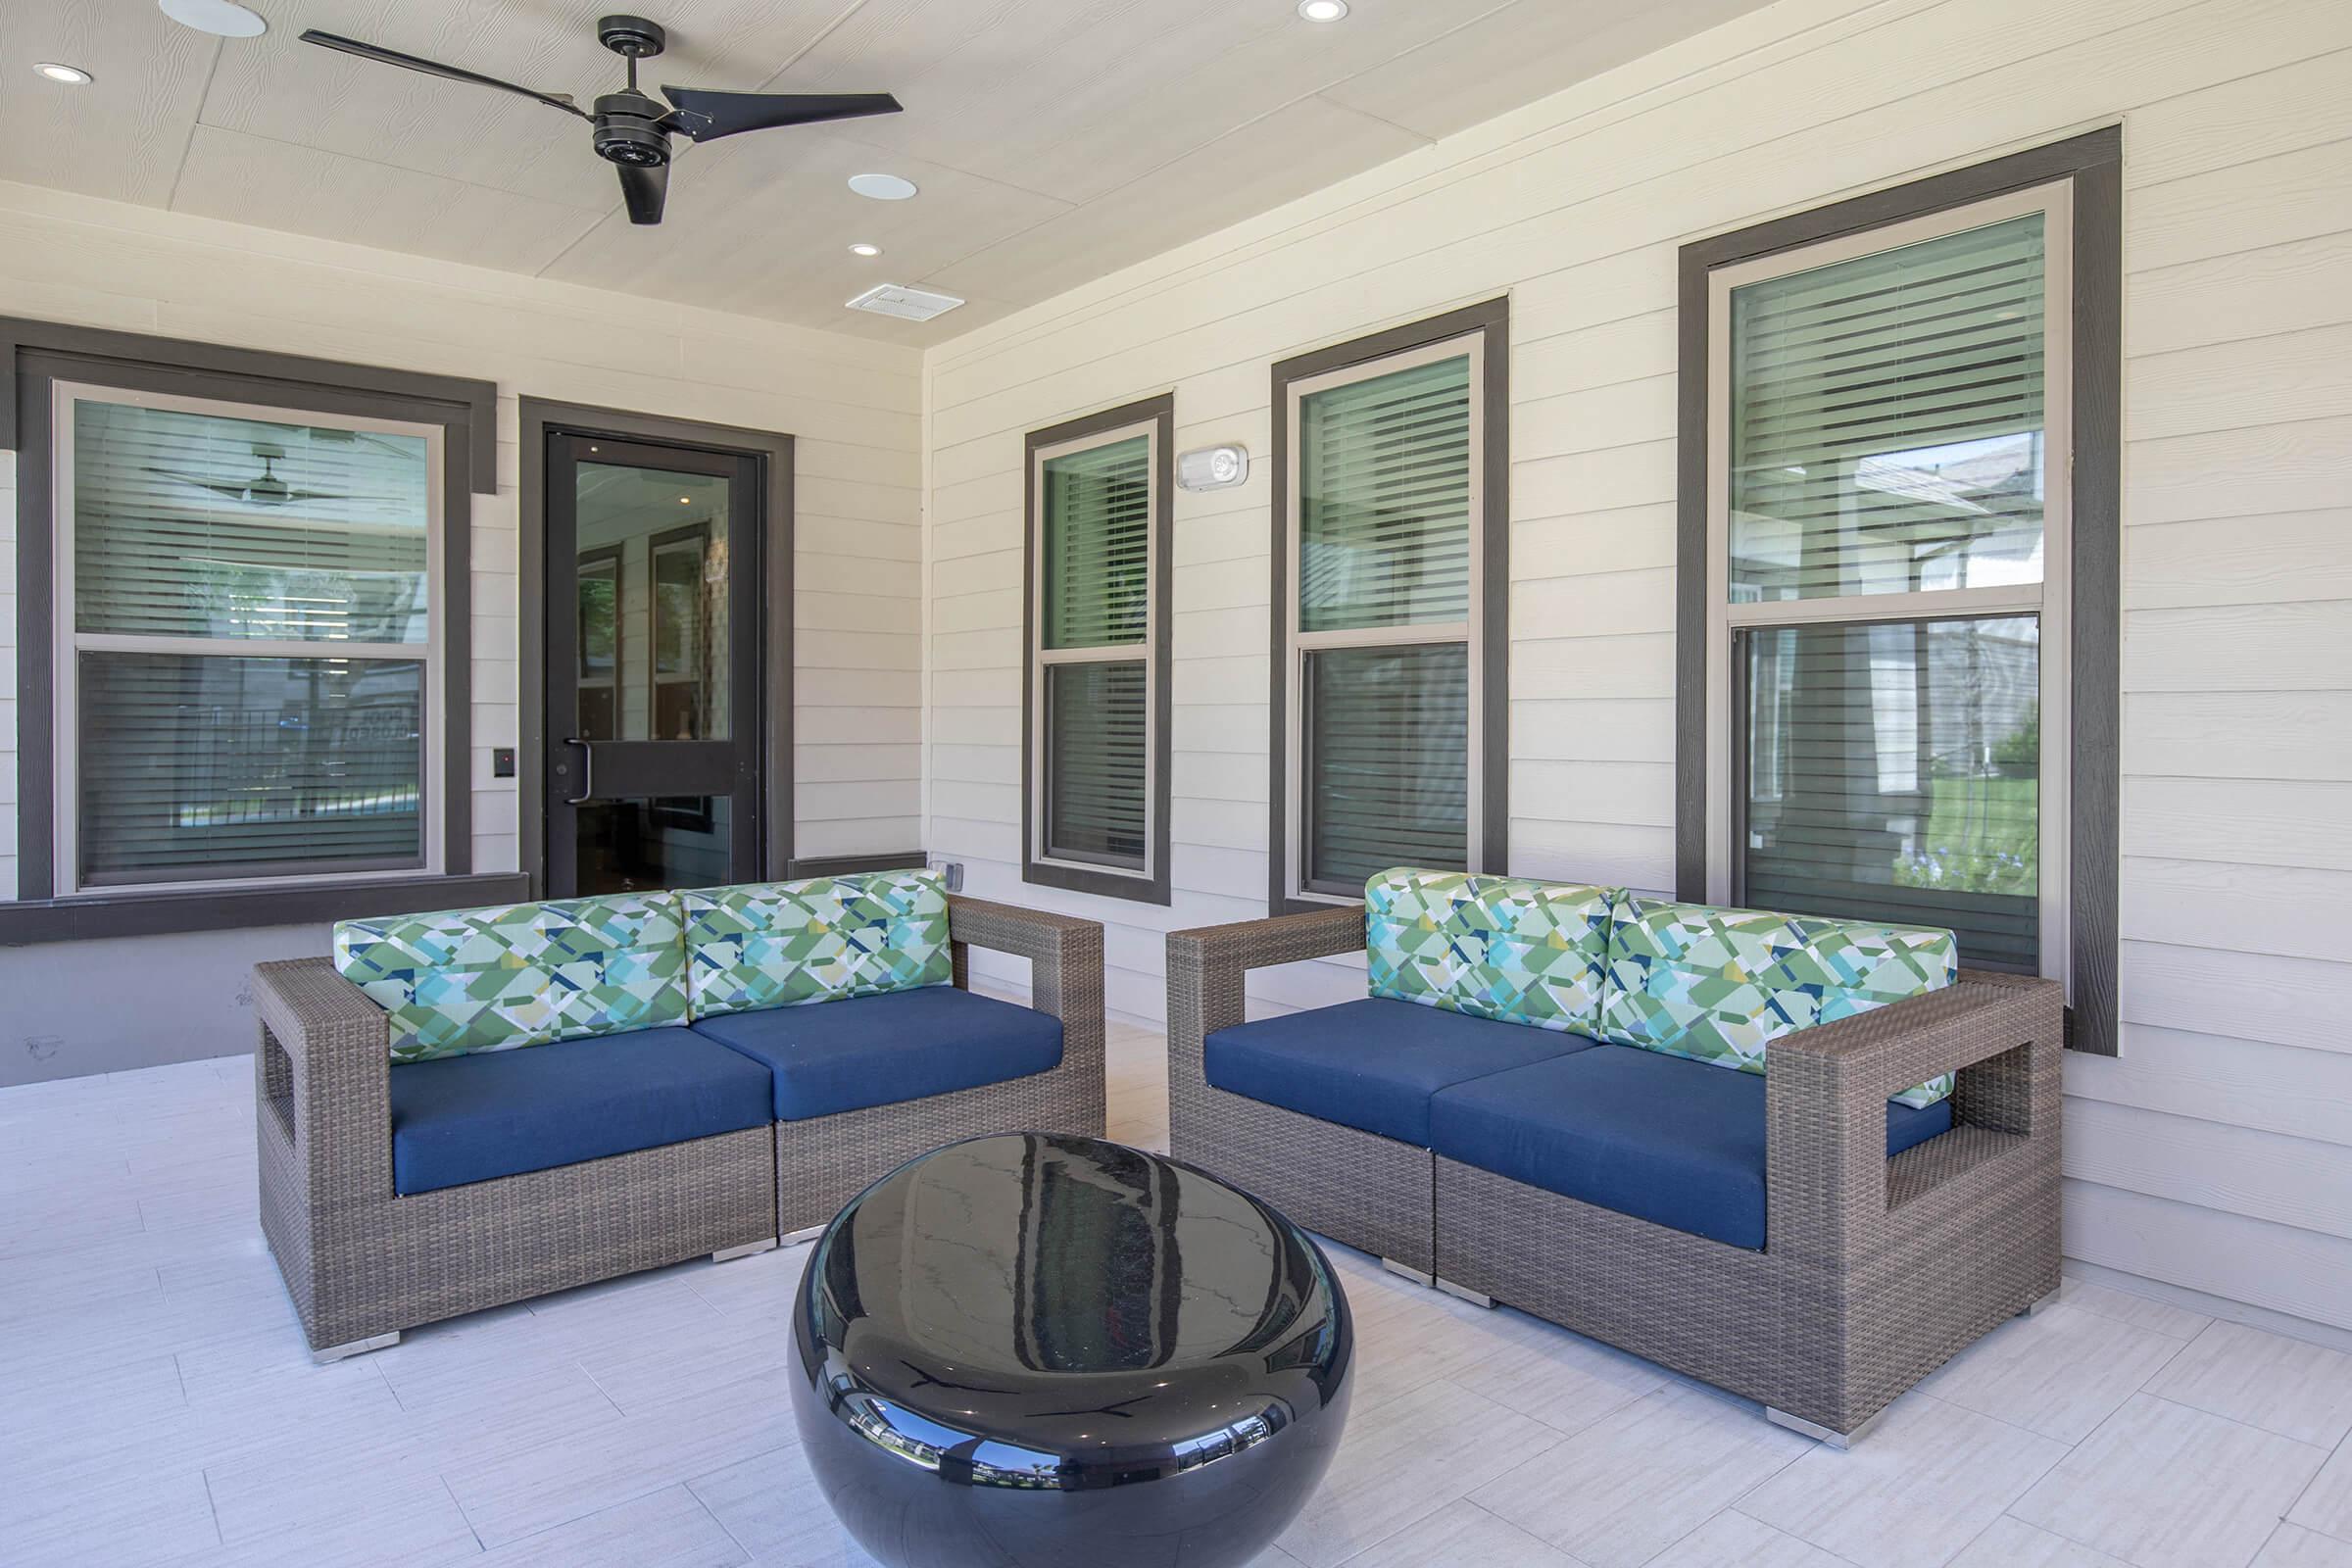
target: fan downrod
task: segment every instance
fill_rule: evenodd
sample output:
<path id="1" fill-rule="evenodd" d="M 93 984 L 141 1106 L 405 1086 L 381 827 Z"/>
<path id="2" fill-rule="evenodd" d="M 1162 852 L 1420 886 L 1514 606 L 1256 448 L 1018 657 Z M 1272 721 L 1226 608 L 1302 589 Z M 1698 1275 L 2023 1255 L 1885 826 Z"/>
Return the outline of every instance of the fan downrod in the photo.
<path id="1" fill-rule="evenodd" d="M 602 17 L 598 24 L 598 38 L 605 47 L 632 62 L 661 54 L 665 50 L 666 35 L 662 25 L 644 18 L 623 13 Z"/>

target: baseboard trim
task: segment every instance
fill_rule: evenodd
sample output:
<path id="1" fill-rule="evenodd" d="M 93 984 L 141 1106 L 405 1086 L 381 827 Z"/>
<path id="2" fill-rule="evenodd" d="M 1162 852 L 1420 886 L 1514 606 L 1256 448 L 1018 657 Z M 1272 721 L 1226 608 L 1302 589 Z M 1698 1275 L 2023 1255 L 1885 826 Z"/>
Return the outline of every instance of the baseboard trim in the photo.
<path id="1" fill-rule="evenodd" d="M 2067 1277 L 2216 1318 L 2227 1320 L 2352 1354 L 2352 1330 L 2074 1258 L 2066 1258 L 2062 1270 Z"/>

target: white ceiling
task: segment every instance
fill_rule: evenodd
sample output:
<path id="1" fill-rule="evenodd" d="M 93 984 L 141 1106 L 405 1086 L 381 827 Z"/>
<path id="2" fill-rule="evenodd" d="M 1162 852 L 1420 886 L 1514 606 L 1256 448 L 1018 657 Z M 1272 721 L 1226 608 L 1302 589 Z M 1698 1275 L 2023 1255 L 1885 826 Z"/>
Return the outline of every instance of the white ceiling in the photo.
<path id="1" fill-rule="evenodd" d="M 906 114 L 678 146 L 664 224 L 643 229 L 626 221 L 612 170 L 593 154 L 584 122 L 527 100 L 356 60 L 299 42 L 313 25 L 586 100 L 620 83 L 623 63 L 596 43 L 594 0 L 250 0 L 271 24 L 262 39 L 222 40 L 171 24 L 149 0 L 0 0 L 0 177 L 907 343 L 934 342 L 1380 163 L 1763 3 L 1759 0 L 1355 0 L 1346 22 L 1309 24 L 1290 0 L 633 0 L 670 30 L 670 52 L 646 67 L 644 80 L 742 90 L 895 92 Z M 879 281 L 926 285 L 967 297 L 969 306 L 924 325 L 843 310 L 846 298 Z M 913 178 L 923 194 L 895 205 L 853 196 L 843 181 L 869 169 Z M 33 74 L 34 61 L 65 61 L 94 73 L 93 86 L 60 87 Z M 885 247 L 876 261 L 847 254 L 860 239 Z"/>

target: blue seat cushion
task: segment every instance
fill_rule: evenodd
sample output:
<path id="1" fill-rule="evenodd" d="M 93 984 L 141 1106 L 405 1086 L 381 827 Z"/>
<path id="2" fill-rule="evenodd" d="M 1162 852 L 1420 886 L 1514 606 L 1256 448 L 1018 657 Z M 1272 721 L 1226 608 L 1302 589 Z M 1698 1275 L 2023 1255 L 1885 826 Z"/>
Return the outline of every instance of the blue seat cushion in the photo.
<path id="1" fill-rule="evenodd" d="M 1766 1078 L 1639 1048 L 1602 1044 L 1585 1052 L 1454 1085 L 1436 1095 L 1431 1109 L 1432 1149 L 1445 1157 L 1577 1200 L 1734 1246 L 1754 1250 L 1766 1245 Z M 1889 1156 L 1951 1128 L 1950 1102 L 1940 1101 L 1923 1110 L 1890 1102 L 1886 1109 Z"/>
<path id="2" fill-rule="evenodd" d="M 759 1064 L 676 1025 L 396 1065 L 389 1070 L 395 1191 L 413 1195 L 767 1125 L 770 1120 L 768 1075 Z"/>
<path id="3" fill-rule="evenodd" d="M 697 1032 L 763 1065 L 772 1074 L 772 1112 L 777 1121 L 801 1120 L 989 1085 L 1051 1070 L 1063 1059 L 1062 1022 L 1053 1014 L 946 986 L 927 987 L 706 1018 L 692 1025 Z"/>
<path id="4" fill-rule="evenodd" d="M 1366 999 L 1228 1027 L 1205 1037 L 1203 1071 L 1210 1086 L 1253 1100 L 1420 1147 L 1429 1147 L 1431 1096 L 1447 1086 L 1591 1049 L 1593 1042 L 1573 1033 L 1535 1028 L 1397 1000 Z"/>

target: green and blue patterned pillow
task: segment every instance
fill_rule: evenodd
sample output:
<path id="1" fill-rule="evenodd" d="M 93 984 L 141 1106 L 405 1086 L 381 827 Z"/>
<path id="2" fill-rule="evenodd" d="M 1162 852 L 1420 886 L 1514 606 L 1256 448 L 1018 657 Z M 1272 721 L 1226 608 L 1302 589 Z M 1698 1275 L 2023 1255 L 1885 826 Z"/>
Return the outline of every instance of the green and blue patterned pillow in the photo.
<path id="1" fill-rule="evenodd" d="M 1769 1043 L 1793 1031 L 1854 1015 L 1945 987 L 1958 977 L 1957 943 L 1951 931 L 1865 924 L 1675 903 L 1627 895 L 1614 906 L 1609 939 L 1603 1039 L 1755 1073 L 1764 1073 Z M 1900 1102 L 1923 1108 L 1950 1095 L 1954 1079 L 1948 1073 L 1893 1098 Z"/>
<path id="2" fill-rule="evenodd" d="M 823 1002 L 949 983 L 952 977 L 948 893 L 939 873 L 917 869 L 690 891 L 678 895 L 685 913 L 688 977 L 693 1014 L 698 1017 Z"/>
<path id="3" fill-rule="evenodd" d="M 410 1063 L 686 1021 L 685 947 L 676 903 L 669 894 L 616 896 L 342 921 L 333 930 L 335 968 L 388 1011 L 392 1060 Z"/>
<path id="4" fill-rule="evenodd" d="M 1459 872 L 1395 868 L 1368 879 L 1365 898 L 1368 988 L 1371 995 L 1552 1030 L 1598 1034 L 1610 909 L 1616 890 Z"/>

